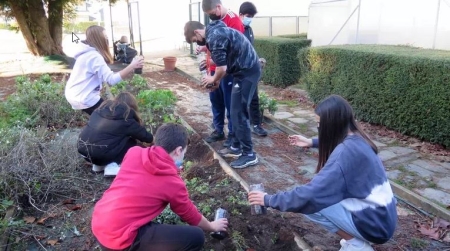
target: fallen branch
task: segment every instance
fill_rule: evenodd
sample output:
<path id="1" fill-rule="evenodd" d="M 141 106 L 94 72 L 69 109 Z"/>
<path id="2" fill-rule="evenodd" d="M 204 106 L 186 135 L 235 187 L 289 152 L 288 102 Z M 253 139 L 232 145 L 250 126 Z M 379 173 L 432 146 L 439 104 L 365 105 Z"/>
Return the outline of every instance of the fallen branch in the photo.
<path id="1" fill-rule="evenodd" d="M 300 164 L 300 162 L 298 162 L 292 159 L 285 154 L 281 154 L 284 156 L 295 163 Z"/>
<path id="2" fill-rule="evenodd" d="M 40 242 L 36 237 L 34 234 L 33 237 L 37 243 L 41 246 L 43 250 L 47 251 L 47 250 Z"/>

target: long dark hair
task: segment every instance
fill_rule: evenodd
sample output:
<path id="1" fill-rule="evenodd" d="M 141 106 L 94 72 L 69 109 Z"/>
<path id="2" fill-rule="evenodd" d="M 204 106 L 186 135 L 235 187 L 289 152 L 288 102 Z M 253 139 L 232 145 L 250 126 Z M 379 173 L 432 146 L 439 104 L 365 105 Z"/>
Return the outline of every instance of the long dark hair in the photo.
<path id="1" fill-rule="evenodd" d="M 122 105 L 124 105 L 126 108 L 124 115 L 124 119 L 126 120 L 128 119 L 131 112 L 132 111 L 134 111 L 133 115 L 133 119 L 134 119 L 140 124 L 142 124 L 142 120 L 139 115 L 138 104 L 137 100 L 136 99 L 131 93 L 127 92 L 123 92 L 119 94 L 112 100 L 108 100 L 102 103 L 100 107 L 98 108 L 103 108 L 107 107 L 111 112 L 114 112 L 117 106 Z"/>
<path id="2" fill-rule="evenodd" d="M 374 143 L 373 143 L 355 120 L 353 110 L 350 104 L 345 99 L 338 95 L 331 95 L 321 101 L 316 108 L 315 112 L 320 118 L 320 125 L 318 129 L 319 137 L 319 161 L 316 170 L 316 174 L 320 171 L 326 163 L 329 157 L 337 145 L 338 145 L 344 141 L 350 131 L 362 137 L 371 147 L 375 153 L 378 153 L 378 149 Z"/>

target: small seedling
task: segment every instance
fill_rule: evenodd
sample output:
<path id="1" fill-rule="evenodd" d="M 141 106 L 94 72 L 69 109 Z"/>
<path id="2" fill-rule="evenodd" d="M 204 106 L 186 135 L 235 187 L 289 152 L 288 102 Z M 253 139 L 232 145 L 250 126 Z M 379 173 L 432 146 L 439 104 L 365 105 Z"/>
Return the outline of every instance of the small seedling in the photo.
<path id="1" fill-rule="evenodd" d="M 278 104 L 277 100 L 271 98 L 264 92 L 259 92 L 259 98 L 261 115 L 262 117 L 266 109 L 268 110 L 270 114 L 274 115 L 275 113 L 278 109 Z"/>
<path id="2" fill-rule="evenodd" d="M 245 250 L 246 246 L 247 246 L 244 238 L 241 232 L 237 231 L 232 231 L 231 238 L 233 243 L 237 250 Z"/>
<path id="3" fill-rule="evenodd" d="M 421 239 L 415 238 L 411 238 L 410 243 L 412 248 L 416 248 L 417 249 L 422 250 L 428 246 L 428 242 Z"/>

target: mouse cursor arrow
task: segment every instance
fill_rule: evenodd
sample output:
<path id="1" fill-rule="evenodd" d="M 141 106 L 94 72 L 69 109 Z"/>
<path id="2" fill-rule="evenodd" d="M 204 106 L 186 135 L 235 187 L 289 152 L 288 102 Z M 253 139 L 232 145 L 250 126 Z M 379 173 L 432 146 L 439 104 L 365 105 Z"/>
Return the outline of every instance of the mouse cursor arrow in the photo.
<path id="1" fill-rule="evenodd" d="M 76 34 L 72 32 L 72 42 L 78 43 L 80 39 L 79 38 Z"/>

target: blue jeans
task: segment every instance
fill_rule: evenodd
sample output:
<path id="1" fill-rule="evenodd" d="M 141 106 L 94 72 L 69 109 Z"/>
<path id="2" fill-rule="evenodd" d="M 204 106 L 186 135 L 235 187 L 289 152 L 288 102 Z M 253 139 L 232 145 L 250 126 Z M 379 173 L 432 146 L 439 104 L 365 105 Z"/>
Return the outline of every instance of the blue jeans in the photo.
<path id="1" fill-rule="evenodd" d="M 341 203 L 336 203 L 338 204 L 333 205 L 318 212 L 313 214 L 305 215 L 310 220 L 321 225 L 330 232 L 335 233 L 339 230 L 341 230 L 354 237 L 361 240 L 366 241 L 357 230 L 352 217 L 350 211 L 343 207 Z"/>
<path id="2" fill-rule="evenodd" d="M 212 109 L 213 117 L 213 121 L 216 131 L 220 133 L 224 131 L 225 117 L 226 115 L 228 122 L 228 130 L 230 135 L 233 131 L 230 116 L 231 93 L 232 87 L 233 79 L 232 75 L 227 75 L 220 81 L 220 87 L 214 91 L 209 93 Z M 214 72 L 211 72 L 211 75 L 214 75 Z"/>

